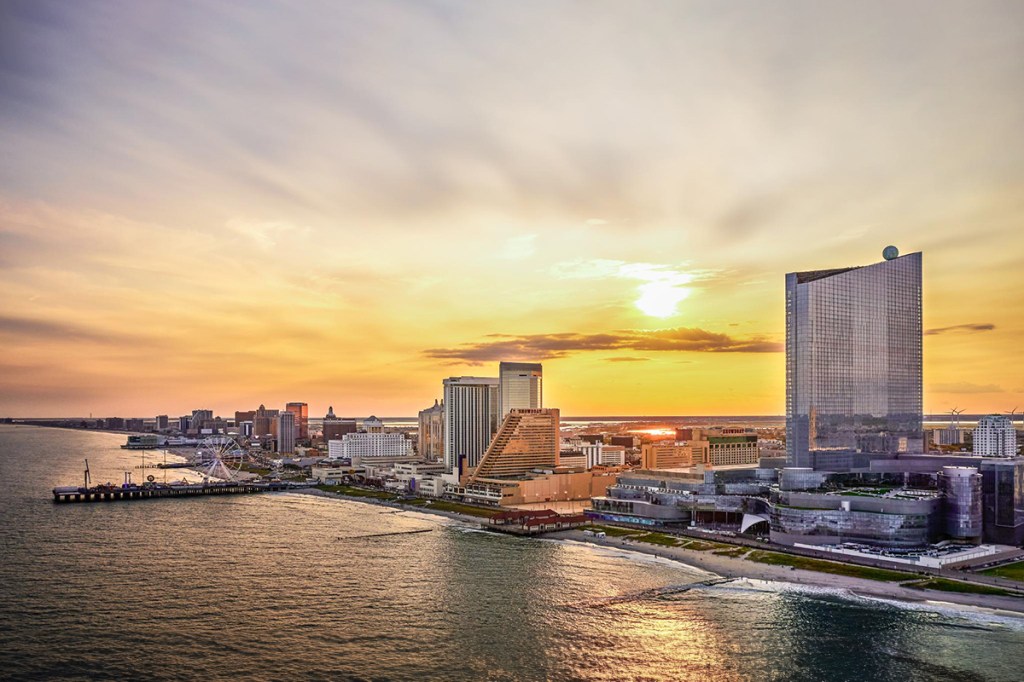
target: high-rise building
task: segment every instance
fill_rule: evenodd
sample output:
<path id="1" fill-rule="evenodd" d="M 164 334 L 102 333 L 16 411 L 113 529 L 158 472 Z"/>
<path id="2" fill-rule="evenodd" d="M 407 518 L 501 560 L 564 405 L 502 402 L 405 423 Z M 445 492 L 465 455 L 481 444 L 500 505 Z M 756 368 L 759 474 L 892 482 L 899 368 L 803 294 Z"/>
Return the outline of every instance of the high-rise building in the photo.
<path id="1" fill-rule="evenodd" d="M 304 440 L 309 437 L 308 426 L 308 407 L 307 403 L 301 402 L 288 402 L 286 406 L 285 410 L 294 414 L 295 416 L 294 420 L 296 429 L 296 435 L 298 440 Z"/>
<path id="2" fill-rule="evenodd" d="M 256 410 L 250 410 L 248 411 L 235 411 L 234 422 L 235 426 L 237 426 L 244 422 L 252 422 L 256 416 Z"/>
<path id="3" fill-rule="evenodd" d="M 422 459 L 432 461 L 437 461 L 443 458 L 444 450 L 444 405 L 435 400 L 434 406 L 418 412 L 418 453 Z"/>
<path id="4" fill-rule="evenodd" d="M 157 415 L 155 419 L 155 430 L 160 431 L 167 430 L 169 426 L 169 419 L 168 415 Z"/>
<path id="5" fill-rule="evenodd" d="M 499 399 L 499 378 L 468 377 L 450 377 L 443 381 L 444 428 L 444 462 L 448 473 L 457 472 L 460 458 L 464 457 L 467 468 L 477 466 L 498 427 L 500 406 Z"/>
<path id="6" fill-rule="evenodd" d="M 504 418 L 513 409 L 539 409 L 543 407 L 542 391 L 543 387 L 542 365 L 538 363 L 528 363 L 500 362 L 499 367 L 500 397 L 501 407 L 500 418 Z"/>
<path id="7" fill-rule="evenodd" d="M 295 422 L 295 413 L 286 410 L 278 414 L 275 419 L 276 424 L 277 452 L 284 454 L 289 454 L 294 453 L 297 429 Z"/>
<path id="8" fill-rule="evenodd" d="M 332 405 L 323 419 L 322 439 L 325 443 L 334 440 L 340 440 L 345 434 L 354 433 L 358 430 L 356 420 L 336 417 Z"/>
<path id="9" fill-rule="evenodd" d="M 268 410 L 262 403 L 255 412 L 253 420 L 253 435 L 259 438 L 263 438 L 274 431 L 275 418 L 278 414 L 278 410 Z"/>
<path id="10" fill-rule="evenodd" d="M 505 417 L 501 426 L 472 475 L 472 480 L 483 478 L 508 478 L 520 477 L 537 468 L 551 468 L 558 465 L 560 446 L 559 423 L 559 409 L 514 409 Z"/>
<path id="11" fill-rule="evenodd" d="M 790 467 L 846 470 L 872 459 L 890 457 L 899 452 L 918 453 L 923 449 L 922 414 L 922 359 L 921 252 L 899 257 L 892 246 L 885 250 L 885 261 L 866 266 L 792 273 L 786 274 L 786 325 L 787 457 Z"/>
<path id="12" fill-rule="evenodd" d="M 198 431 L 202 429 L 204 421 L 213 420 L 214 416 L 212 410 L 202 409 L 197 410 L 193 410 L 191 420 L 189 424 L 190 430 Z"/>
<path id="13" fill-rule="evenodd" d="M 977 456 L 998 457 L 1012 457 L 1016 455 L 1017 451 L 1016 432 L 1009 418 L 1003 415 L 988 415 L 980 419 L 977 427 L 973 433 L 973 454 Z"/>

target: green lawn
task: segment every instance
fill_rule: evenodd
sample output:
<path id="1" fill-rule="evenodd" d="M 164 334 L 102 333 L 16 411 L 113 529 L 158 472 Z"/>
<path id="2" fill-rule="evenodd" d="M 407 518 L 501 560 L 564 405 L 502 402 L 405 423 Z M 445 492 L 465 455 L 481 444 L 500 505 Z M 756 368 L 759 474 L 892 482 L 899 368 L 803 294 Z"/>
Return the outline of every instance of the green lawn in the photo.
<path id="1" fill-rule="evenodd" d="M 594 525 L 590 528 L 595 531 L 605 532 L 608 537 L 628 537 L 645 532 L 636 530 L 611 526 L 598 525 Z"/>
<path id="2" fill-rule="evenodd" d="M 443 500 L 427 500 L 422 498 L 402 499 L 396 500 L 397 495 L 392 492 L 373 490 L 344 485 L 317 485 L 318 489 L 328 492 L 336 493 L 348 496 L 392 501 L 405 505 L 463 514 L 479 517 L 490 517 L 503 510 L 495 508 L 485 508 Z"/>
<path id="3" fill-rule="evenodd" d="M 428 508 L 485 518 L 493 516 L 503 510 L 496 508 L 491 508 L 479 507 L 453 502 L 446 500 L 432 500 L 429 505 L 422 505 Z"/>
<path id="4" fill-rule="evenodd" d="M 631 538 L 638 541 L 661 546 L 673 547 L 678 546 L 679 542 L 678 538 L 658 532 L 651 532 Z"/>
<path id="5" fill-rule="evenodd" d="M 712 552 L 714 555 L 733 557 L 740 557 L 747 553 L 749 549 L 745 547 L 735 547 L 726 549 L 716 550 Z"/>
<path id="6" fill-rule="evenodd" d="M 728 550 L 732 546 L 719 543 L 700 540 L 692 540 L 683 545 L 686 549 L 698 551 L 721 550 Z"/>
<path id="7" fill-rule="evenodd" d="M 825 573 L 882 581 L 898 582 L 908 580 L 914 577 L 912 574 L 876 568 L 859 566 L 773 552 L 755 550 L 746 558 L 756 562 L 772 565 L 790 566 L 798 569 L 809 570 Z"/>
<path id="8" fill-rule="evenodd" d="M 999 588 L 983 585 L 972 584 L 939 578 L 932 578 L 906 584 L 905 587 L 920 589 L 928 589 L 945 591 L 950 592 L 1007 596 L 1021 596 Z"/>
<path id="9" fill-rule="evenodd" d="M 980 572 L 985 575 L 995 576 L 1017 581 L 1024 582 L 1024 561 L 1014 563 L 996 567 L 982 571 Z"/>
<path id="10" fill-rule="evenodd" d="M 350 496 L 386 500 L 393 500 L 396 494 L 383 491 L 370 490 L 343 485 L 318 485 L 317 488 L 321 490 Z"/>

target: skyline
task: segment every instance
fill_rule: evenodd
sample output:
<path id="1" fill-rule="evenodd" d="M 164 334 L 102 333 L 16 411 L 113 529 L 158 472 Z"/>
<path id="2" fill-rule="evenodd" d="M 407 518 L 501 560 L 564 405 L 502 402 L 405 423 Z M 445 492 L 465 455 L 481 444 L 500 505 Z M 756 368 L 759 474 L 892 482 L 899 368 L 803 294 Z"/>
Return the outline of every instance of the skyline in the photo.
<path id="1" fill-rule="evenodd" d="M 0 332 L 0 415 L 15 417 L 182 414 L 204 406 L 221 413 L 299 400 L 346 414 L 414 415 L 440 397 L 446 376 L 495 376 L 499 360 L 544 363 L 546 404 L 568 415 L 785 414 L 785 273 L 875 263 L 886 245 L 923 252 L 924 412 L 1005 412 L 1024 403 L 1024 377 L 1015 352 L 1024 329 L 1018 298 L 1024 279 L 1024 130 L 1023 8 L 1013 3 L 739 7 L 647 4 L 645 12 L 604 3 L 519 7 L 497 4 L 322 5 L 301 15 L 273 3 L 241 8 L 87 3 L 6 3 L 0 10 L 0 141 L 10 162 L 0 167 Z"/>

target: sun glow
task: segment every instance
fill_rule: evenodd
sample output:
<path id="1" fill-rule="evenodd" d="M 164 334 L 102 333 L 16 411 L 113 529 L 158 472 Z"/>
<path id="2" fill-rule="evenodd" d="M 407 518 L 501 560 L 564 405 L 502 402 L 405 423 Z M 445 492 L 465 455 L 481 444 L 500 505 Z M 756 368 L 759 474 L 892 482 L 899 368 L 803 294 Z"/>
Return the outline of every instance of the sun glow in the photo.
<path id="1" fill-rule="evenodd" d="M 638 289 L 640 296 L 635 303 L 636 307 L 649 316 L 661 318 L 666 318 L 676 314 L 678 303 L 688 297 L 690 293 L 689 289 L 680 287 L 668 281 L 654 281 L 641 285 Z"/>

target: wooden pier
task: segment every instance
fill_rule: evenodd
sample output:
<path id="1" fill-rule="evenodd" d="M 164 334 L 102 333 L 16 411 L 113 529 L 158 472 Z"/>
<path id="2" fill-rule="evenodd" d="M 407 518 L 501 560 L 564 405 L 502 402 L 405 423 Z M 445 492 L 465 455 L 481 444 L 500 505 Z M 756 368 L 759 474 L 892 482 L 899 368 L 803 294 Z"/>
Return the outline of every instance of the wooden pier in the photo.
<path id="1" fill-rule="evenodd" d="M 111 485 L 87 487 L 58 487 L 53 489 L 53 499 L 55 503 L 105 502 L 167 498 L 182 498 L 213 495 L 253 494 L 267 492 L 286 491 L 309 486 L 287 482 L 260 483 L 225 482 L 219 483 L 184 484 L 154 484 L 138 485 L 128 484 L 120 486 Z"/>

